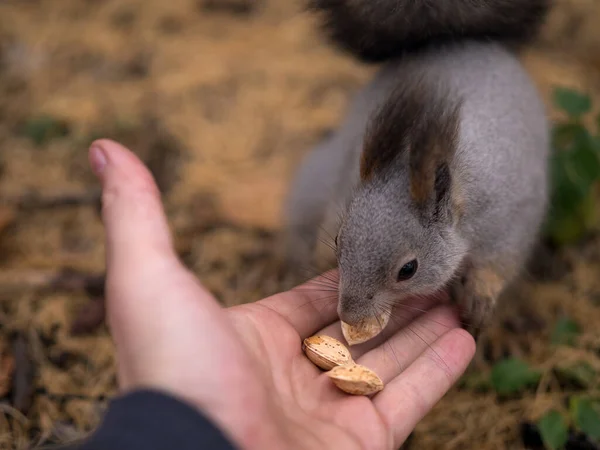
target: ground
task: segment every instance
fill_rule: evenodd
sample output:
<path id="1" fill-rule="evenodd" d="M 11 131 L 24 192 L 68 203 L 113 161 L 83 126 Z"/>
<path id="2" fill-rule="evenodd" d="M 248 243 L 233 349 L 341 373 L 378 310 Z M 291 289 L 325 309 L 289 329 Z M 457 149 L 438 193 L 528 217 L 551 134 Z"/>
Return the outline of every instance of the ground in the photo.
<path id="1" fill-rule="evenodd" d="M 267 0 L 60 0 L 5 0 L 0 2 L 0 393 L 0 449 L 23 449 L 34 443 L 50 443 L 73 438 L 93 428 L 115 387 L 113 346 L 102 323 L 101 280 L 104 267 L 103 230 L 98 214 L 98 186 L 87 165 L 87 146 L 95 137 L 113 137 L 130 146 L 150 165 L 160 185 L 180 255 L 226 306 L 256 300 L 279 289 L 271 270 L 281 223 L 281 206 L 291 174 L 304 153 L 339 122 L 351 96 L 372 75 L 374 68 L 361 65 L 329 46 L 299 2 Z M 530 274 L 509 293 L 474 362 L 473 373 L 487 375 L 495 361 L 515 355 L 543 372 L 538 388 L 507 399 L 477 385 L 472 376 L 458 385 L 417 428 L 409 446 L 419 449 L 523 449 L 523 427 L 553 407 L 564 411 L 566 398 L 580 387 L 559 379 L 557 367 L 583 361 L 600 373 L 600 240 L 593 237 L 581 245 L 548 255 L 537 252 Z M 595 32 L 600 8 L 593 0 L 559 0 L 538 42 L 524 53 L 523 61 L 537 83 L 555 119 L 558 115 L 549 102 L 553 85 L 581 88 L 600 98 L 600 32 Z M 582 331 L 574 345 L 552 346 L 550 335 L 561 316 L 577 321 Z"/>

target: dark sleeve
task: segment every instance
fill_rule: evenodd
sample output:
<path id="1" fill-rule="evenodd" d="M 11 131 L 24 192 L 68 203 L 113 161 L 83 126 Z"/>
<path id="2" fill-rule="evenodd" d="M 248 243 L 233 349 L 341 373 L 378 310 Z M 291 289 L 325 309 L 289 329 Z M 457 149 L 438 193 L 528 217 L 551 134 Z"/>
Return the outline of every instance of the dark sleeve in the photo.
<path id="1" fill-rule="evenodd" d="M 224 434 L 196 409 L 170 396 L 152 390 L 143 390 L 127 394 L 115 400 L 110 404 L 103 421 L 95 432 L 85 441 L 63 450 L 189 450 L 193 449 L 234 450 L 235 448 L 227 439 Z"/>

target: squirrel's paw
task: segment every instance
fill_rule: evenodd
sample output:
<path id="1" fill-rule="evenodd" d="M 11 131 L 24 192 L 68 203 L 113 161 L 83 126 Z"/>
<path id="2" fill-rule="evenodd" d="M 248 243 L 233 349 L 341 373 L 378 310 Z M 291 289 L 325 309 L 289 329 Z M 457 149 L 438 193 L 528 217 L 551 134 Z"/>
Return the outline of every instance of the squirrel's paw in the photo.
<path id="1" fill-rule="evenodd" d="M 453 300 L 459 307 L 461 314 L 461 319 L 464 323 L 466 329 L 477 339 L 481 331 L 489 322 L 494 313 L 497 299 L 504 287 L 505 283 L 503 278 L 496 272 L 488 268 L 470 268 L 452 287 L 451 295 Z"/>

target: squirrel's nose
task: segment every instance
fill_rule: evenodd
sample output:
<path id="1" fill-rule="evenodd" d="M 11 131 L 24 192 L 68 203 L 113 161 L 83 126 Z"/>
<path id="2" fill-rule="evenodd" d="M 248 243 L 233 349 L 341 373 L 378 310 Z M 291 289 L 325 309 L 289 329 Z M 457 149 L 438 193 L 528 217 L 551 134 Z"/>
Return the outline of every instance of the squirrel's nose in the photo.
<path id="1" fill-rule="evenodd" d="M 340 320 L 350 325 L 357 325 L 362 320 L 369 316 L 370 309 L 369 304 L 373 297 L 373 295 L 362 297 L 347 295 L 342 294 L 338 304 L 338 315 Z"/>

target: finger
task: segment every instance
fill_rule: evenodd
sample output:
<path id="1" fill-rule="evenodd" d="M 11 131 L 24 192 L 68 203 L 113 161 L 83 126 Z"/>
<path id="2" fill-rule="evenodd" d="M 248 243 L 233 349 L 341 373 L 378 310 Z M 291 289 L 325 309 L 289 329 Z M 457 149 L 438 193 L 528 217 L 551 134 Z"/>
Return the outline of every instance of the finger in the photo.
<path id="1" fill-rule="evenodd" d="M 102 184 L 102 216 L 106 230 L 107 268 L 112 271 L 127 271 L 133 266 L 175 259 L 169 227 L 163 209 L 159 191 L 150 172 L 138 158 L 129 150 L 117 143 L 109 140 L 100 140 L 93 143 L 90 150 L 90 162 Z"/>
<path id="2" fill-rule="evenodd" d="M 430 349 L 438 338 L 450 330 L 459 326 L 459 322 L 455 311 L 447 306 L 436 307 L 436 308 L 421 316 L 398 331 L 389 339 L 382 344 L 367 352 L 355 361 L 373 370 L 378 374 L 384 383 L 388 383 L 414 362 L 425 350 Z"/>
<path id="3" fill-rule="evenodd" d="M 283 317 L 295 328 L 302 339 L 310 336 L 337 319 L 337 305 L 338 301 L 337 288 L 337 269 L 323 274 L 289 291 L 281 293 L 257 302 L 274 310 Z"/>
<path id="4" fill-rule="evenodd" d="M 351 355 L 356 359 L 373 349 L 381 345 L 400 330 L 408 325 L 417 317 L 424 314 L 434 305 L 444 303 L 447 296 L 445 292 L 427 297 L 408 299 L 396 305 L 393 310 L 388 324 L 384 330 L 377 336 L 366 342 L 350 347 Z M 345 342 L 341 328 L 341 322 L 337 321 L 323 329 L 317 334 L 324 334 Z"/>
<path id="5" fill-rule="evenodd" d="M 94 141 L 90 149 L 90 162 L 102 185 L 102 217 L 105 225 L 107 261 L 107 283 L 108 317 L 113 333 L 135 333 L 164 315 L 166 299 L 174 299 L 173 286 L 177 286 L 177 293 L 188 293 L 187 297 L 200 301 L 205 301 L 205 306 L 214 303 L 213 298 L 187 270 L 180 262 L 172 246 L 172 239 L 158 189 L 150 172 L 134 153 L 117 143 L 109 140 Z"/>
<path id="6" fill-rule="evenodd" d="M 471 335 L 463 329 L 456 328 L 444 334 L 429 348 L 424 352 L 400 375 L 391 381 L 373 400 L 374 404 L 389 428 L 393 432 L 396 446 L 400 445 L 408 436 L 417 424 L 446 393 L 465 371 L 475 352 L 475 343 Z"/>
<path id="7" fill-rule="evenodd" d="M 107 140 L 102 140 L 92 143 L 89 156 L 92 167 L 102 183 L 102 216 L 105 226 L 107 254 L 107 320 L 117 346 L 120 384 L 126 386 L 140 374 L 127 368 L 149 365 L 140 363 L 158 356 L 159 350 L 178 329 L 184 333 L 189 321 L 200 324 L 214 323 L 221 309 L 210 293 L 206 291 L 193 274 L 181 264 L 171 244 L 171 236 L 160 198 L 160 194 L 151 174 L 141 161 L 130 151 L 117 143 Z"/>

